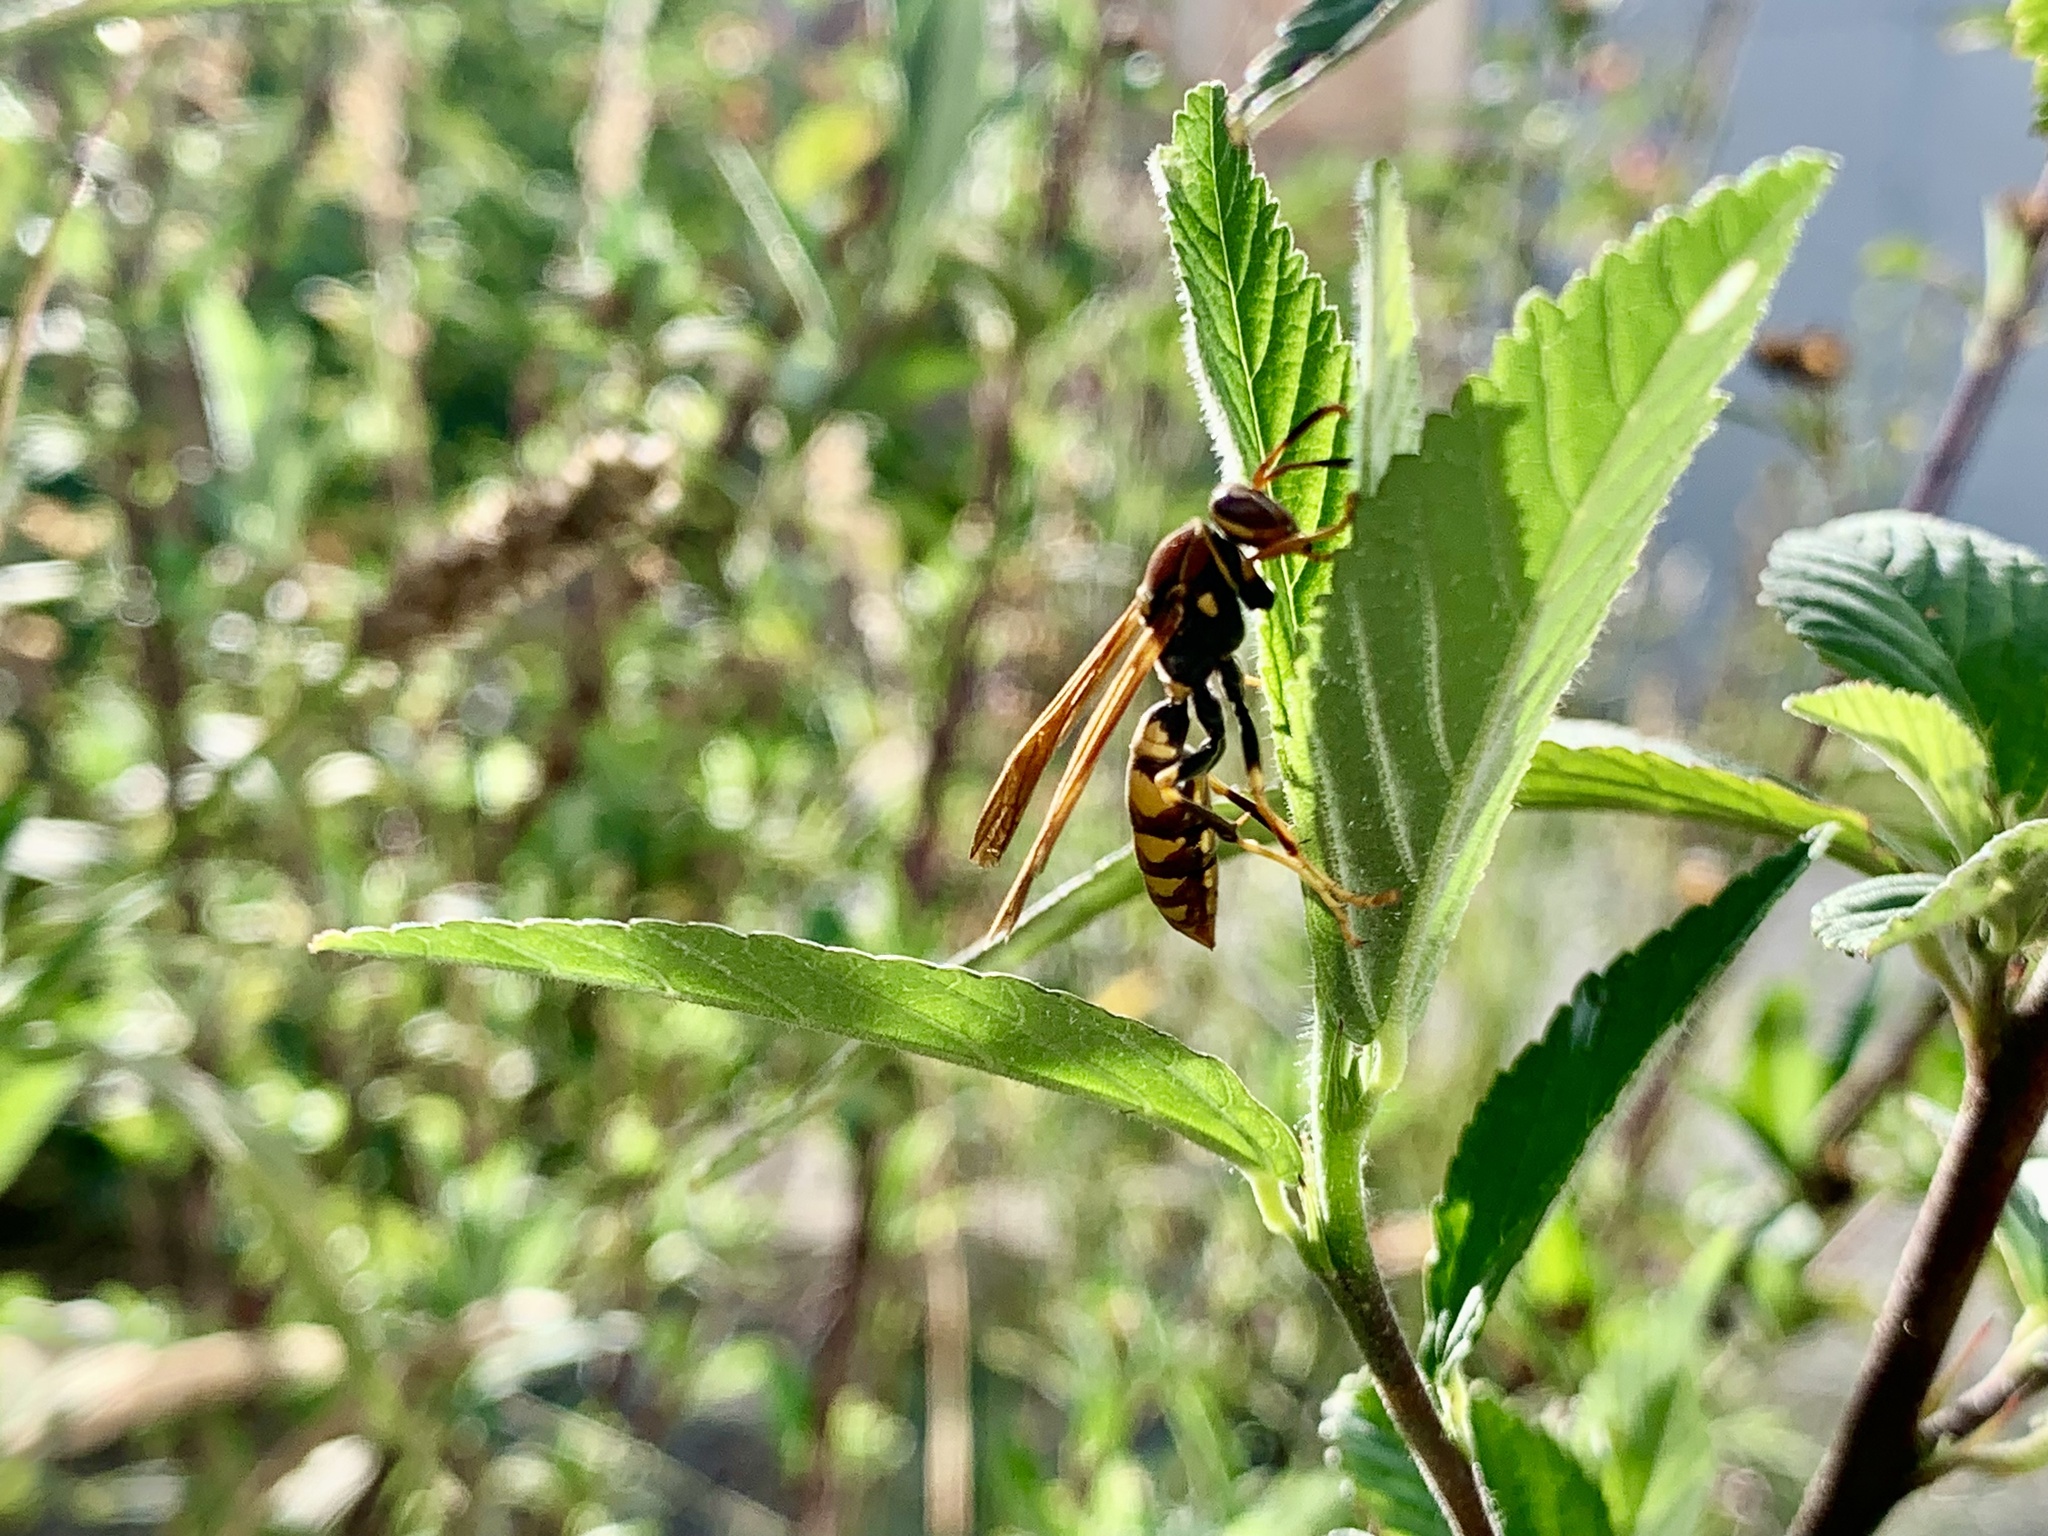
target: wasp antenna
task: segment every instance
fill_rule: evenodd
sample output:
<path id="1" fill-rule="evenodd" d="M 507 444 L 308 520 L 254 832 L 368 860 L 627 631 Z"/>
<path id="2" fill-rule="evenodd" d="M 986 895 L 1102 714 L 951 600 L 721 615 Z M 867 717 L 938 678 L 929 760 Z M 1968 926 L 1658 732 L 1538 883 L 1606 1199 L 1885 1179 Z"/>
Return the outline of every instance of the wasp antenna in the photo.
<path id="1" fill-rule="evenodd" d="M 1332 416 L 1343 416 L 1349 409 L 1341 403 L 1330 403 L 1312 410 L 1295 424 L 1281 442 L 1262 459 L 1250 481 L 1254 488 L 1263 488 L 1271 479 L 1275 465 L 1279 464 L 1286 452 L 1318 423 Z"/>

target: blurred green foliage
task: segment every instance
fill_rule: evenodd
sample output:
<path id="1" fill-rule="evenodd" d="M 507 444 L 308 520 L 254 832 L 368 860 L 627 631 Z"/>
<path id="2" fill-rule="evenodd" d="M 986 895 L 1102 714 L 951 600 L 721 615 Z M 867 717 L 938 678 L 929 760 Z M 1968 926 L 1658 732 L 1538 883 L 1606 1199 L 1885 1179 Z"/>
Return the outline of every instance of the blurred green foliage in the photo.
<path id="1" fill-rule="evenodd" d="M 998 894 L 961 854 L 991 768 L 1213 479 L 1143 160 L 1177 100 L 1164 11 L 1083 0 L 728 6 L 712 0 L 517 0 L 138 15 L 0 36 L 0 296 L 49 282 L 0 470 L 0 918 L 0 1523 L 182 1530 L 766 1531 L 1297 1532 L 1382 1519 L 1316 1433 L 1351 1348 L 1318 1296 L 1217 1163 L 1138 1123 L 683 1004 L 304 954 L 317 928 L 467 914 L 703 918 L 899 954 L 950 954 L 977 934 Z M 1645 1530 L 1768 1530 L 1811 1453 L 1758 1389 L 1759 1362 L 1828 1307 L 1803 1268 L 1845 1202 L 1822 1203 L 1791 1120 L 1814 1093 L 1810 1009 L 1775 1001 L 1736 1062 L 1699 1066 L 1771 1155 L 1656 1172 L 1675 1117 L 1661 1096 L 1622 1130 L 1545 1226 L 1478 1354 L 1486 1375 L 1535 1403 L 1580 1403 L 1566 1447 L 1606 1458 L 1606 1503 Z M 1486 43 L 1455 133 L 1408 154 L 1427 392 L 1441 400 L 1514 301 L 1697 180 L 1704 90 L 1602 35 L 1594 8 L 1562 3 Z M 1724 879 L 1742 844 L 1525 817 L 1513 823 L 1374 1148 L 1383 1266 L 1412 1276 L 1453 1129 L 1505 1054 L 1579 974 Z M 1231 866 L 1215 958 L 1126 909 L 1035 960 L 1033 973 L 1225 1055 L 1264 1101 L 1295 1114 L 1305 946 L 1285 876 Z M 1809 519 L 1842 484 L 1897 460 L 1857 400 L 1749 398 L 1791 444 L 1760 519 Z M 1704 709 L 1714 743 L 1783 763 L 1797 737 L 1747 707 L 1787 691 L 1791 647 L 1740 630 Z M 1355 146 L 1281 157 L 1279 192 L 1317 265 L 1345 270 Z M 1656 725 L 1670 691 L 1642 657 L 1671 630 L 1653 603 L 1625 620 L 1580 686 L 1591 708 Z M 1855 1187 L 1925 1180 L 1925 1130 L 1887 1104 Z M 1909 250 L 1872 279 L 1902 303 L 1960 316 L 1947 279 Z M 1107 795 L 1077 818 L 1051 873 L 1077 872 L 1125 834 Z M 1954 1103 L 1953 1043 L 1936 1039 L 1913 1086 Z"/>

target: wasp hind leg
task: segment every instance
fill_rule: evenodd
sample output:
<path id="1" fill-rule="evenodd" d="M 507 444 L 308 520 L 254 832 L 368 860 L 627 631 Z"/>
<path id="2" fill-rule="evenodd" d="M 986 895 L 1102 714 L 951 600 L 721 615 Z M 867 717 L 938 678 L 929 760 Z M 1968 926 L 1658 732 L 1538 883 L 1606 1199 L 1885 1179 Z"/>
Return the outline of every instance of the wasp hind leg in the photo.
<path id="1" fill-rule="evenodd" d="M 1287 868 L 1323 904 L 1335 920 L 1348 946 L 1359 947 L 1363 942 L 1352 923 L 1353 909 L 1376 909 L 1395 904 L 1399 899 L 1398 888 L 1369 893 L 1351 892 L 1297 851 L 1270 845 L 1242 835 L 1244 827 L 1255 822 L 1264 825 L 1249 797 L 1230 785 L 1211 780 L 1214 790 L 1247 813 L 1235 823 L 1218 816 L 1234 829 L 1229 839 L 1243 850 Z"/>
<path id="2" fill-rule="evenodd" d="M 1226 658 L 1216 671 L 1238 722 L 1247 780 L 1245 791 L 1212 779 L 1211 787 L 1245 813 L 1243 819 L 1229 824 L 1237 831 L 1229 839 L 1251 852 L 1288 867 L 1332 912 L 1350 945 L 1361 943 L 1350 922 L 1350 908 L 1380 908 L 1398 901 L 1398 889 L 1365 894 L 1349 891 L 1308 860 L 1292 827 L 1272 808 L 1265 795 L 1259 740 L 1244 693 L 1244 678 L 1234 658 Z M 1242 836 L 1243 827 L 1254 822 L 1272 834 L 1279 846 L 1273 848 Z"/>

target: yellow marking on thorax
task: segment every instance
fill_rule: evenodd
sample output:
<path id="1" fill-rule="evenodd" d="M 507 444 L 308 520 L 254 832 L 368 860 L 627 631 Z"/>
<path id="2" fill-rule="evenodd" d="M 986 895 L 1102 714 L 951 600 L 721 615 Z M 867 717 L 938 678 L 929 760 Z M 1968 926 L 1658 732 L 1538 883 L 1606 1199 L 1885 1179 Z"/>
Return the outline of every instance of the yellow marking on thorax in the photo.
<path id="1" fill-rule="evenodd" d="M 1201 613 L 1208 617 L 1216 617 L 1219 611 L 1219 605 L 1213 593 L 1203 592 L 1196 598 L 1196 606 Z"/>

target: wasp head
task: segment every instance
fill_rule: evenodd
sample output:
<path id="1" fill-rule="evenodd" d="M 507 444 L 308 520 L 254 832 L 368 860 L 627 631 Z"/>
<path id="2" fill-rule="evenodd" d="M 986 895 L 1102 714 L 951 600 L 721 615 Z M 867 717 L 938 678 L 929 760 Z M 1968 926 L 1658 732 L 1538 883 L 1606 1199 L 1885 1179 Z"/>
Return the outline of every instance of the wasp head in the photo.
<path id="1" fill-rule="evenodd" d="M 1299 537 L 1300 530 L 1294 518 L 1268 493 L 1243 483 L 1219 485 L 1210 498 L 1208 513 L 1211 520 L 1229 539 L 1257 553 L 1282 542 Z"/>

